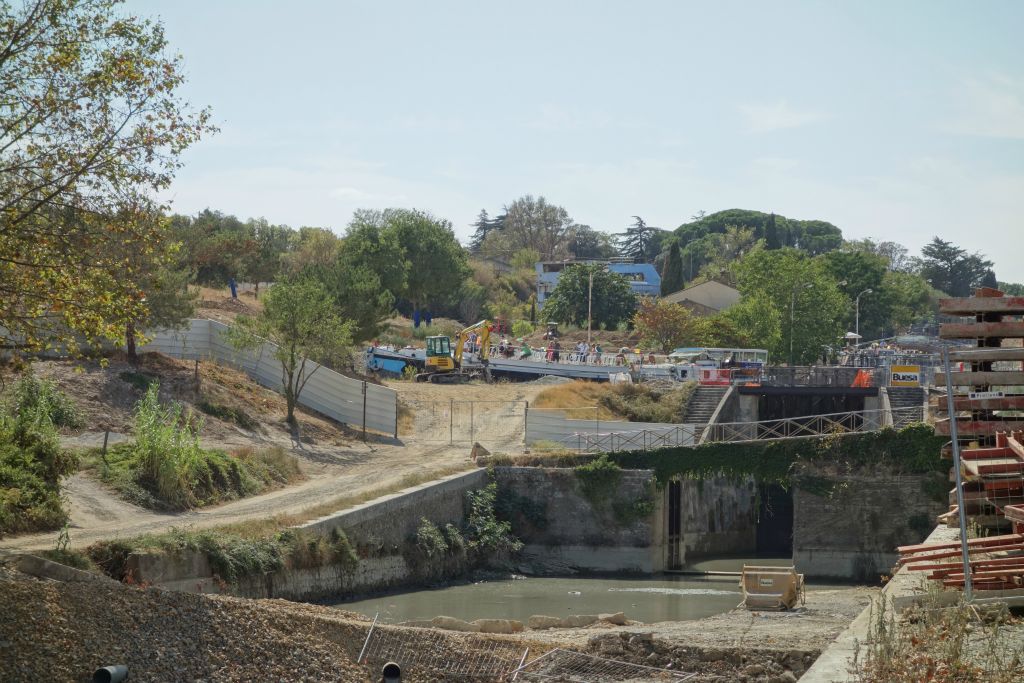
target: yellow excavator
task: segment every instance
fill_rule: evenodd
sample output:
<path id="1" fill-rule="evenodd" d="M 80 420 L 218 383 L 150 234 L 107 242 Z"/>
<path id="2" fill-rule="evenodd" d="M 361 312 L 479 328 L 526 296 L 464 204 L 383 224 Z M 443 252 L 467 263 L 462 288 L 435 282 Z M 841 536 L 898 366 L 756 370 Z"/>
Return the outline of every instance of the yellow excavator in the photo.
<path id="1" fill-rule="evenodd" d="M 489 377 L 488 367 L 490 327 L 491 323 L 487 320 L 483 320 L 460 331 L 452 346 L 452 340 L 447 336 L 431 336 L 426 338 L 426 355 L 424 371 L 416 376 L 417 382 L 446 383 L 460 383 L 467 382 L 479 373 L 472 372 L 463 366 L 463 355 L 464 349 L 471 335 L 476 332 L 478 336 L 477 343 L 480 349 L 478 357 L 484 377 Z"/>

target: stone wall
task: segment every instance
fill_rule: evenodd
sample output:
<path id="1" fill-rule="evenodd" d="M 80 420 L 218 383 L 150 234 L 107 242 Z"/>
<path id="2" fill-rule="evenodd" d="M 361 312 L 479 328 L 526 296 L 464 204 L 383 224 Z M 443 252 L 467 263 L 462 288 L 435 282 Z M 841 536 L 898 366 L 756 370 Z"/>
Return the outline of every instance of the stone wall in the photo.
<path id="1" fill-rule="evenodd" d="M 687 561 L 709 556 L 753 554 L 756 550 L 757 524 L 757 488 L 752 476 L 738 482 L 719 477 L 706 480 L 683 480 L 680 503 L 683 556 Z"/>
<path id="2" fill-rule="evenodd" d="M 793 539 L 794 561 L 800 571 L 811 577 L 830 577 L 877 582 L 882 575 L 889 575 L 898 557 L 896 546 L 920 543 L 934 526 L 936 515 L 948 509 L 945 504 L 932 499 L 928 493 L 942 476 L 937 474 L 901 474 L 889 471 L 877 471 L 840 474 L 808 470 L 803 474 L 816 485 L 798 484 L 794 489 L 794 526 Z"/>
<path id="3" fill-rule="evenodd" d="M 465 493 L 488 485 L 487 472 L 478 469 L 407 489 L 304 524 L 297 528 L 307 532 L 328 537 L 334 529 L 344 531 L 360 558 L 355 570 L 347 571 L 339 564 L 305 569 L 285 569 L 262 576 L 244 578 L 234 585 L 228 585 L 215 578 L 205 554 L 199 552 L 159 553 L 138 553 L 130 556 L 128 566 L 135 581 L 188 592 L 220 593 L 226 592 L 243 597 L 301 600 L 317 600 L 349 594 L 374 592 L 421 582 L 426 579 L 461 575 L 469 569 L 465 556 L 439 558 L 426 565 L 409 566 L 404 552 L 423 517 L 442 528 L 446 523 L 463 524 Z"/>
<path id="4" fill-rule="evenodd" d="M 498 467 L 494 469 L 500 500 L 514 508 L 509 516 L 513 524 L 513 533 L 526 544 L 519 562 L 521 570 L 532 573 L 563 573 L 569 571 L 615 572 L 654 572 L 663 569 L 663 499 L 654 482 L 653 472 L 649 470 L 623 470 L 613 495 L 595 504 L 584 495 L 574 470 L 565 468 Z"/>

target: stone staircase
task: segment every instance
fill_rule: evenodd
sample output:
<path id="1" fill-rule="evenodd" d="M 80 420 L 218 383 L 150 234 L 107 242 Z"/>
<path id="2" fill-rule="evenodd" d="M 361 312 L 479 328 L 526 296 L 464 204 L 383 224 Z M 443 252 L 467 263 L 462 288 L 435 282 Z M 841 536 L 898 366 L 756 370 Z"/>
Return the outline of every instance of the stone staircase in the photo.
<path id="1" fill-rule="evenodd" d="M 924 389 L 917 387 L 888 387 L 886 390 L 888 394 L 890 407 L 892 411 L 893 423 L 894 428 L 900 429 L 910 424 L 924 421 L 923 406 L 925 398 Z"/>
<path id="2" fill-rule="evenodd" d="M 709 386 L 701 385 L 695 391 L 688 402 L 683 421 L 686 424 L 695 424 L 706 425 L 711 419 L 717 407 L 729 389 L 727 386 Z"/>

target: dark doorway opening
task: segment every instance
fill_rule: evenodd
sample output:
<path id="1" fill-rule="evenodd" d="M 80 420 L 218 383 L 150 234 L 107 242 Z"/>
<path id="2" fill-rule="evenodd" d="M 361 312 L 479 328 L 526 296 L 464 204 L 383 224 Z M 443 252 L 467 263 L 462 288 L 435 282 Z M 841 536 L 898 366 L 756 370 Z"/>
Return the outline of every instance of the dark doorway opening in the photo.
<path id="1" fill-rule="evenodd" d="M 758 517 L 756 536 L 757 555 L 774 556 L 792 555 L 793 547 L 792 541 L 793 533 L 793 497 L 790 491 L 777 484 L 762 484 L 758 486 L 759 494 Z"/>
<path id="2" fill-rule="evenodd" d="M 681 501 L 682 483 L 678 480 L 669 481 L 667 489 L 668 501 L 668 532 L 667 536 L 668 548 L 668 555 L 667 568 L 671 570 L 683 568 L 683 551 L 681 545 L 682 540 L 681 527 Z"/>

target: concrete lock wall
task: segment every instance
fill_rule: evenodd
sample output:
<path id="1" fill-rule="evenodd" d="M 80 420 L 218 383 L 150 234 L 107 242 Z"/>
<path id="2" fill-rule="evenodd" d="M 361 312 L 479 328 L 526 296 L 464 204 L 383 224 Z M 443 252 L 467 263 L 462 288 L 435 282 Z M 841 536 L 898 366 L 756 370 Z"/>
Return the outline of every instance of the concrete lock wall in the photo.
<path id="1" fill-rule="evenodd" d="M 394 390 L 348 377 L 309 360 L 306 365 L 309 379 L 301 394 L 299 404 L 317 411 L 337 421 L 391 435 L 397 435 L 397 394 Z M 189 328 L 179 331 L 170 330 L 155 332 L 150 342 L 140 347 L 140 351 L 160 352 L 173 357 L 189 359 L 209 359 L 240 368 L 260 384 L 276 391 L 282 390 L 282 365 L 274 356 L 277 347 L 269 342 L 254 351 L 238 351 L 228 343 L 226 336 L 228 326 L 215 321 L 195 319 L 191 321 Z"/>
<path id="2" fill-rule="evenodd" d="M 896 546 L 920 543 L 934 525 L 935 516 L 947 510 L 947 505 L 930 499 L 926 493 L 927 484 L 937 475 L 911 475 L 880 471 L 828 476 L 833 483 L 831 492 L 813 492 L 797 487 L 793 489 L 794 507 L 793 555 L 798 570 L 809 576 L 875 581 L 890 573 L 898 558 Z"/>
<path id="3" fill-rule="evenodd" d="M 523 567 L 533 573 L 557 573 L 561 571 L 626 572 L 648 573 L 662 570 L 662 498 L 656 489 L 652 470 L 623 470 L 612 496 L 595 504 L 584 496 L 574 469 L 563 468 L 495 467 L 494 472 L 500 497 L 516 508 L 513 518 L 513 533 L 525 543 L 520 560 Z M 638 515 L 628 512 L 637 501 L 650 501 L 654 508 L 646 514 Z"/>
<path id="4" fill-rule="evenodd" d="M 756 553 L 757 543 L 757 487 L 752 476 L 738 482 L 720 477 L 706 480 L 682 480 L 680 500 L 681 530 L 681 542 L 684 561 L 719 555 Z"/>

